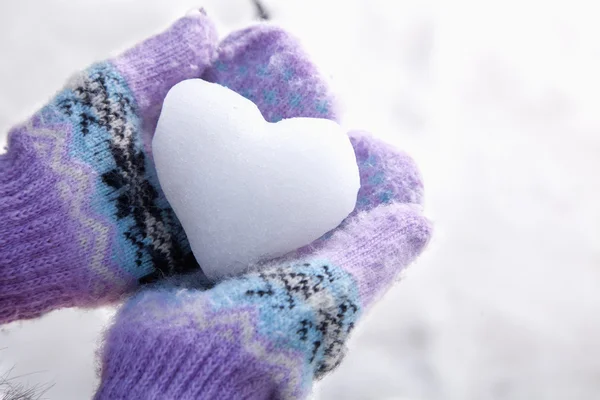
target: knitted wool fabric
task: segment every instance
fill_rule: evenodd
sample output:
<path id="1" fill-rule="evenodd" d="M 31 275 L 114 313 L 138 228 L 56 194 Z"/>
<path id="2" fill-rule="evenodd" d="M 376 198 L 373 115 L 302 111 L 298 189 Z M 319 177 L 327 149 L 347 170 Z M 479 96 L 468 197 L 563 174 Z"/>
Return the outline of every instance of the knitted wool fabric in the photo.
<path id="1" fill-rule="evenodd" d="M 359 164 L 361 183 L 356 210 L 336 229 L 310 245 L 278 260 L 271 261 L 259 271 L 224 281 L 209 290 L 199 290 L 190 285 L 186 287 L 161 287 L 139 293 L 121 309 L 111 330 L 107 334 L 102 357 L 101 382 L 95 399 L 300 399 L 307 396 L 314 381 L 334 369 L 343 360 L 345 342 L 364 310 L 396 280 L 400 272 L 418 256 L 429 240 L 431 229 L 429 222 L 421 215 L 422 185 L 418 170 L 409 157 L 363 132 L 351 132 L 350 136 Z M 299 93 L 298 108 L 255 98 L 261 112 L 271 121 L 297 110 L 304 116 L 335 118 L 331 99 L 318 75 L 287 75 L 284 70 L 309 71 L 314 69 L 295 41 L 282 31 L 272 27 L 258 26 L 229 36 L 220 47 L 220 57 L 208 72 L 212 80 L 237 88 L 252 87 L 252 93 L 261 93 L 261 87 L 273 87 L 279 99 L 290 98 L 289 93 Z M 223 58 L 236 61 L 225 69 L 219 66 Z M 235 75 L 241 65 L 248 74 L 242 79 Z M 232 46 L 233 38 L 245 37 L 240 46 Z M 316 104 L 329 104 L 325 115 Z M 260 51 L 261 43 L 269 43 L 263 55 Z M 268 74 L 262 74 L 264 65 L 269 65 Z"/>
<path id="2" fill-rule="evenodd" d="M 58 307 L 91 306 L 114 299 L 136 286 L 138 280 L 150 274 L 171 275 L 195 267 L 184 232 L 161 192 L 148 151 L 151 129 L 156 123 L 164 97 L 173 85 L 185 79 L 199 77 L 214 56 L 217 43 L 214 27 L 204 13 L 178 20 L 168 31 L 146 41 L 113 60 L 97 64 L 79 74 L 46 106 L 28 121 L 10 132 L 7 153 L 0 156 L 0 324 L 20 318 L 33 318 Z"/>
<path id="3" fill-rule="evenodd" d="M 218 49 L 218 57 L 202 76 L 205 80 L 218 83 L 229 88 L 254 102 L 258 107 L 267 121 L 276 122 L 284 118 L 303 117 L 325 118 L 337 120 L 337 113 L 331 93 L 318 70 L 308 59 L 307 55 L 299 45 L 297 40 L 287 32 L 276 26 L 258 25 L 232 33 L 221 42 Z"/>

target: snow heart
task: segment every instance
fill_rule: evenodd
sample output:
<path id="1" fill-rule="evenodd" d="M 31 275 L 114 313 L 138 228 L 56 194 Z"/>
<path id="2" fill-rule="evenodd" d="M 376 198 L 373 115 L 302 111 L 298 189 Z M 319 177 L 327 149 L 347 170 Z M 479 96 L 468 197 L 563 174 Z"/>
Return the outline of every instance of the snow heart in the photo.
<path id="1" fill-rule="evenodd" d="M 359 174 L 354 151 L 348 137 L 338 124 L 330 120 L 307 118 L 292 118 L 273 123 L 266 122 L 254 103 L 225 87 L 198 79 L 192 79 L 180 83 L 173 87 L 166 97 L 153 141 L 153 153 L 160 184 L 187 234 L 193 253 L 207 276 L 214 280 L 243 272 L 260 260 L 279 256 L 308 244 L 339 225 L 354 208 L 360 184 Z"/>

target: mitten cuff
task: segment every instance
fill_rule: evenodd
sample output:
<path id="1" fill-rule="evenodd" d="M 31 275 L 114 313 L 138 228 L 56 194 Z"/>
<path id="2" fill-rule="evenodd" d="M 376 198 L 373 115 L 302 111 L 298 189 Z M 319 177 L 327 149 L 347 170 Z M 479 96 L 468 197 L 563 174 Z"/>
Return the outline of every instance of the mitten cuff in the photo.
<path id="1" fill-rule="evenodd" d="M 39 137 L 34 137 L 23 127 L 10 133 L 8 152 L 0 156 L 0 324 L 19 319 L 34 318 L 52 309 L 76 305 L 85 305 L 111 298 L 111 294 L 123 290 L 108 290 L 107 279 L 92 270 L 94 259 L 83 249 L 90 248 L 94 238 L 93 226 L 89 226 L 89 236 L 76 235 L 78 228 L 71 217 L 72 211 L 63 197 L 71 190 L 69 182 L 60 179 L 57 165 L 53 170 L 52 165 L 59 162 L 48 155 L 56 144 L 51 140 L 46 141 L 41 132 Z M 113 285 L 121 279 L 110 276 Z M 90 268 L 76 268 L 84 264 Z"/>
<path id="2" fill-rule="evenodd" d="M 167 325 L 168 331 L 160 328 L 149 329 L 121 320 L 112 328 L 103 355 L 103 366 L 101 372 L 101 382 L 94 399 L 103 400 L 172 399 L 185 400 L 218 399 L 258 400 L 275 398 L 276 386 L 260 365 L 253 365 L 250 356 L 244 357 L 239 348 L 240 344 L 232 340 L 228 340 L 228 336 L 235 336 L 239 332 L 230 332 L 227 327 L 214 327 L 223 331 L 221 335 L 200 334 L 198 326 L 175 323 Z M 148 321 L 143 326 L 151 326 L 152 322 Z"/>

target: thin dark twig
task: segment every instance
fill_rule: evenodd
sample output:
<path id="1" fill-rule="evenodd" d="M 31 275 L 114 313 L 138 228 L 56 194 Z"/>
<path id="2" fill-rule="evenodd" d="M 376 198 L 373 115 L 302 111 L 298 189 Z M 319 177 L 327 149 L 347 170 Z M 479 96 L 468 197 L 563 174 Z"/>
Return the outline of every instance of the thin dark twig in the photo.
<path id="1" fill-rule="evenodd" d="M 255 6 L 258 18 L 262 20 L 268 20 L 271 18 L 269 12 L 266 7 L 262 4 L 261 0 L 252 0 L 252 1 Z"/>

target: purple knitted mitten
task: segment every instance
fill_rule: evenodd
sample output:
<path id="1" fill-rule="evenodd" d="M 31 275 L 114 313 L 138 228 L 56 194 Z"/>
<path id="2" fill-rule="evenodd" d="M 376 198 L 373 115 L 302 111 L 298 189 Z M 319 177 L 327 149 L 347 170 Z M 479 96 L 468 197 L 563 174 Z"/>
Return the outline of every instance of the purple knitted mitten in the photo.
<path id="1" fill-rule="evenodd" d="M 213 24 L 203 13 L 181 19 L 165 32 L 146 41 L 113 60 L 96 64 L 73 77 L 66 87 L 46 106 L 25 123 L 10 131 L 8 151 L 0 156 L 0 298 L 0 324 L 22 318 L 33 318 L 59 307 L 96 305 L 116 298 L 135 287 L 141 278 L 183 272 L 194 265 L 185 235 L 158 185 L 148 146 L 165 95 L 173 85 L 185 79 L 199 77 L 215 55 L 217 39 Z"/>
<path id="2" fill-rule="evenodd" d="M 421 214 L 422 184 L 417 168 L 409 157 L 362 132 L 351 132 L 351 136 L 360 170 L 361 184 L 356 210 L 336 229 L 310 245 L 284 258 L 270 262 L 260 271 L 224 281 L 209 290 L 198 290 L 192 287 L 163 287 L 138 293 L 122 308 L 106 338 L 102 359 L 101 382 L 95 399 L 302 399 L 309 393 L 313 382 L 335 368 L 342 360 L 347 339 L 363 311 L 391 286 L 401 271 L 419 255 L 429 240 L 431 228 L 429 223 Z M 278 28 L 258 26 L 232 35 L 221 44 L 219 58 L 204 76 L 241 92 L 254 100 L 263 114 L 271 121 L 296 115 L 335 118 L 331 98 L 313 66 L 294 40 Z"/>
<path id="3" fill-rule="evenodd" d="M 335 110 L 331 92 L 316 67 L 308 61 L 305 54 L 299 55 L 297 40 L 276 26 L 263 25 L 259 28 L 252 27 L 233 33 L 223 40 L 219 47 L 217 60 L 205 72 L 201 78 L 211 82 L 216 82 L 231 89 L 254 102 L 262 112 L 266 121 L 275 122 L 285 118 L 300 117 L 328 118 L 337 121 L 337 110 Z"/>

